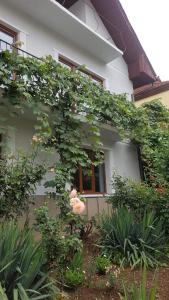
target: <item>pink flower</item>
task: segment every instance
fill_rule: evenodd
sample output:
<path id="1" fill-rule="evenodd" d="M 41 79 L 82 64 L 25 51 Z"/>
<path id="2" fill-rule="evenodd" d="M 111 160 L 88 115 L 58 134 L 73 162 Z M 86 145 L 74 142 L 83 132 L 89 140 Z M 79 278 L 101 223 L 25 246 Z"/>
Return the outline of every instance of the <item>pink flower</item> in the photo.
<path id="1" fill-rule="evenodd" d="M 81 201 L 78 202 L 78 203 L 73 206 L 73 213 L 75 214 L 79 214 L 83 213 L 84 209 L 85 211 L 85 206 L 83 202 Z"/>
<path id="2" fill-rule="evenodd" d="M 69 197 L 72 198 L 76 198 L 77 196 L 77 191 L 78 190 L 74 189 L 70 192 Z"/>
<path id="3" fill-rule="evenodd" d="M 79 198 L 75 197 L 76 198 L 71 198 L 70 201 L 70 206 L 72 206 L 72 207 L 76 205 L 76 204 L 80 202 Z"/>

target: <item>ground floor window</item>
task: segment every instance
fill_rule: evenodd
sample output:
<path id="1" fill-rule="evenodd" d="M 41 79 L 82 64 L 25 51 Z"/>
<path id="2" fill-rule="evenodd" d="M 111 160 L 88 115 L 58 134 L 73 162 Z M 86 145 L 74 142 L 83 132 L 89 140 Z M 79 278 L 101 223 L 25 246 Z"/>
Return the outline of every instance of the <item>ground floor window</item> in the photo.
<path id="1" fill-rule="evenodd" d="M 104 163 L 98 166 L 91 165 L 91 167 L 87 170 L 86 170 L 80 166 L 79 167 L 75 175 L 73 186 L 81 193 L 87 194 L 104 193 L 106 192 L 105 175 L 105 165 Z"/>

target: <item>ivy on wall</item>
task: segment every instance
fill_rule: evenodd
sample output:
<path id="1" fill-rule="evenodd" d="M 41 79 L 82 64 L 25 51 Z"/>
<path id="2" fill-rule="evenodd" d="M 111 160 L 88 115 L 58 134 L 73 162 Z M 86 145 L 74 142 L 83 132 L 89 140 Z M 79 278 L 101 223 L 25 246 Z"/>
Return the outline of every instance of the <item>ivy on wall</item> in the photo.
<path id="1" fill-rule="evenodd" d="M 145 165 L 145 170 L 148 179 L 161 180 L 162 184 L 169 180 L 167 166 L 168 160 L 169 144 L 168 140 L 169 132 L 169 111 L 160 104 L 156 102 L 137 109 L 132 102 L 127 101 L 125 94 L 113 94 L 103 88 L 82 75 L 78 70 L 74 71 L 62 66 L 49 56 L 41 60 L 20 56 L 16 54 L 5 51 L 0 53 L 0 84 L 2 88 L 2 99 L 1 104 L 12 106 L 14 110 L 21 114 L 28 109 L 32 111 L 36 118 L 36 135 L 39 142 L 46 148 L 54 148 L 59 155 L 60 161 L 56 162 L 55 171 L 55 180 L 48 182 L 48 186 L 54 186 L 58 192 L 63 192 L 65 187 L 65 181 L 70 182 L 79 164 L 87 168 L 91 163 L 96 165 L 101 163 L 102 159 L 102 146 L 100 134 L 101 124 L 106 123 L 116 128 L 119 132 L 122 138 L 130 138 L 136 145 L 140 146 L 143 160 Z M 95 153 L 95 160 L 91 162 L 90 158 L 84 150 L 82 146 L 87 139 L 90 143 L 92 148 Z"/>

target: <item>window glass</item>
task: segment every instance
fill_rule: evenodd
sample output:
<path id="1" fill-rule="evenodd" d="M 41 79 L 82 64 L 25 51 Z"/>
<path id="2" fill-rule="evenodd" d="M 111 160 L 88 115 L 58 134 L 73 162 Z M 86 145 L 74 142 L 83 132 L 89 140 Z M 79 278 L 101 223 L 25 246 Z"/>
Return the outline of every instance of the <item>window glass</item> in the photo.
<path id="1" fill-rule="evenodd" d="M 6 42 L 10 44 L 13 44 L 15 41 L 16 36 L 15 32 L 14 32 L 7 28 L 1 25 L 0 26 L 0 50 L 7 50 L 12 51 L 12 50 L 11 46 L 5 43 Z"/>
<path id="2" fill-rule="evenodd" d="M 92 175 L 88 172 L 84 170 L 82 170 L 82 178 L 83 190 L 84 192 L 88 191 L 92 191 Z"/>
<path id="3" fill-rule="evenodd" d="M 79 192 L 84 193 L 89 193 L 87 194 L 94 193 L 105 193 L 106 190 L 105 185 L 105 167 L 104 162 L 103 164 L 99 166 L 95 166 L 91 165 L 91 168 L 88 170 L 86 170 L 80 166 L 79 167 L 74 177 L 74 180 L 73 185 Z M 89 151 L 87 151 L 89 155 L 91 154 L 92 156 L 92 152 L 88 150 Z"/>
<path id="4" fill-rule="evenodd" d="M 95 192 L 100 193 L 104 193 L 105 191 L 105 175 L 104 164 L 103 164 L 99 166 L 97 166 L 94 168 L 95 182 Z"/>

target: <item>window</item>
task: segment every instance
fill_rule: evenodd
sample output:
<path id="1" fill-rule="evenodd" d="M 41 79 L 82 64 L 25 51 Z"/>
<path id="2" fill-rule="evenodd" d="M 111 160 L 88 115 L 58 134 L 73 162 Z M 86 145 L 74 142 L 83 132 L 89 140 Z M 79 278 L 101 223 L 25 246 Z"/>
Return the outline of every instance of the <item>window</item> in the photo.
<path id="1" fill-rule="evenodd" d="M 5 43 L 7 43 L 12 44 L 16 42 L 17 34 L 17 33 L 1 24 L 0 25 L 0 50 L 7 50 L 12 51 L 12 47 L 9 45 Z"/>
<path id="2" fill-rule="evenodd" d="M 88 70 L 81 71 L 80 69 L 80 73 L 81 72 L 83 76 L 87 77 L 93 80 L 93 82 L 97 84 L 101 84 L 103 85 L 104 80 L 100 77 L 92 72 Z M 79 65 L 75 63 L 60 55 L 59 56 L 59 62 L 64 66 L 68 68 L 73 70 L 74 69 L 78 68 L 79 66 Z"/>
<path id="3" fill-rule="evenodd" d="M 106 193 L 105 174 L 105 167 L 104 162 L 102 165 L 98 166 L 91 165 L 90 170 L 86 171 L 80 165 L 75 175 L 73 186 L 81 193 L 88 194 Z M 92 155 L 92 151 L 88 150 L 85 150 L 91 155 Z"/>

